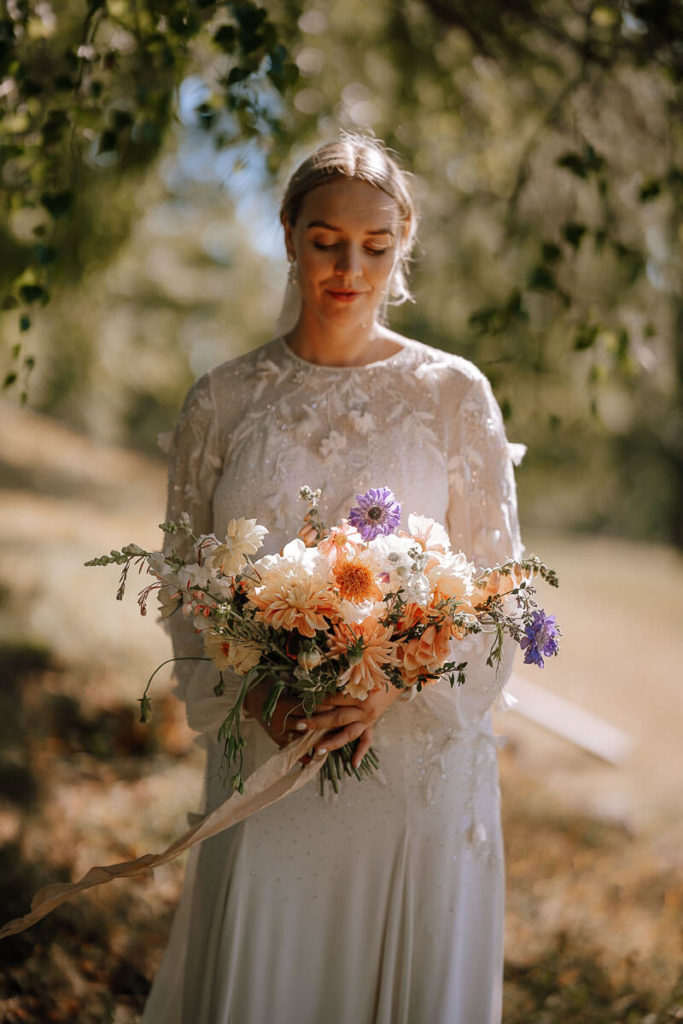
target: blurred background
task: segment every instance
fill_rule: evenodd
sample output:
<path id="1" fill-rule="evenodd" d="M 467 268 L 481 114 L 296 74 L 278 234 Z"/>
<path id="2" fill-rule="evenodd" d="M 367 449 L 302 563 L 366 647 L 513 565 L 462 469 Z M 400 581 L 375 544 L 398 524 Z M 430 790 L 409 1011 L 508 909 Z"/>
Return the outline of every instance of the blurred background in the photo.
<path id="1" fill-rule="evenodd" d="M 25 912 L 37 886 L 159 847 L 181 832 L 201 796 L 201 761 L 165 673 L 157 676 L 152 725 L 137 723 L 137 702 L 149 674 L 171 649 L 153 616 L 141 620 L 132 594 L 115 604 L 116 570 L 83 568 L 84 560 L 131 541 L 158 548 L 165 501 L 165 463 L 156 439 L 172 428 L 186 389 L 201 372 L 273 337 L 287 272 L 277 213 L 283 183 L 300 158 L 343 129 L 374 133 L 395 148 L 414 178 L 423 217 L 411 280 L 415 301 L 390 311 L 394 329 L 474 360 L 491 379 L 512 440 L 529 446 L 517 477 L 526 544 L 558 569 L 561 589 L 543 596 L 565 631 L 562 654 L 542 672 L 518 671 L 518 710 L 497 716 L 508 861 L 506 1022 L 662 1022 L 683 1018 L 680 773 L 683 547 L 683 281 L 681 256 L 683 7 L 667 0 L 602 3 L 574 0 L 462 3 L 457 0 L 347 1 L 252 0 L 9 0 L 0 17 L 0 334 L 4 364 L 0 469 L 0 662 L 0 884 L 5 918 Z M 183 867 L 172 863 L 148 880 L 121 882 L 67 906 L 28 933 L 1 944 L 0 1017 L 13 1021 L 135 1022 L 165 941 Z"/>

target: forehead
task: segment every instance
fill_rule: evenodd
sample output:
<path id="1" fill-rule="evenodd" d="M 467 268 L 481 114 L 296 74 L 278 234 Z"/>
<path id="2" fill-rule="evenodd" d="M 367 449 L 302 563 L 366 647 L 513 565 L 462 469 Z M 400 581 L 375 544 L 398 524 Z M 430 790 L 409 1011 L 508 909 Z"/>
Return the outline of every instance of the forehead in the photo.
<path id="1" fill-rule="evenodd" d="M 380 228 L 388 228 L 395 230 L 399 220 L 399 210 L 396 201 L 380 189 L 366 182 L 340 178 L 319 186 L 307 193 L 302 202 L 299 219 L 304 230 L 311 221 L 323 221 L 345 230 L 376 230 Z"/>

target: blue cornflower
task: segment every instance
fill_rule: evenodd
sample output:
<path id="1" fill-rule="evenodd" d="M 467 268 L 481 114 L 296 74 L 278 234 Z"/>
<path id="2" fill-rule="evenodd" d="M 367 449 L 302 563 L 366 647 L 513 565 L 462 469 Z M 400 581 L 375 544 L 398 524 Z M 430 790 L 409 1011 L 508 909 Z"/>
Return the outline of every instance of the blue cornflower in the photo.
<path id="1" fill-rule="evenodd" d="M 384 487 L 377 489 L 369 489 L 364 495 L 356 495 L 357 506 L 351 508 L 349 515 L 349 521 L 359 532 L 363 540 L 367 542 L 380 535 L 387 535 L 393 532 L 400 522 L 401 514 L 401 506 L 393 493 L 389 488 Z"/>
<path id="2" fill-rule="evenodd" d="M 524 664 L 535 664 L 542 668 L 544 667 L 544 657 L 555 656 L 558 652 L 558 643 L 557 638 L 561 635 L 554 616 L 546 616 L 544 610 L 537 610 L 532 613 L 531 622 L 525 627 L 525 635 L 520 642 L 521 649 L 525 651 Z"/>

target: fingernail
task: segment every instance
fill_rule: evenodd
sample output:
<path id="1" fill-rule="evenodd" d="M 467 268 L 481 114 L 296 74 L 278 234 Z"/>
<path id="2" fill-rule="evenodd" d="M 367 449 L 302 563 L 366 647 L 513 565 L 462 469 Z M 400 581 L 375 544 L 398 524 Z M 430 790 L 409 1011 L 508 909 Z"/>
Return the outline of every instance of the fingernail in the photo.
<path id="1" fill-rule="evenodd" d="M 327 748 L 323 747 L 319 748 L 318 747 L 317 754 L 318 756 L 322 756 L 326 754 L 327 752 Z"/>
<path id="2" fill-rule="evenodd" d="M 296 730 L 299 731 L 305 731 L 307 728 L 307 723 L 303 721 L 299 721 L 296 725 Z"/>

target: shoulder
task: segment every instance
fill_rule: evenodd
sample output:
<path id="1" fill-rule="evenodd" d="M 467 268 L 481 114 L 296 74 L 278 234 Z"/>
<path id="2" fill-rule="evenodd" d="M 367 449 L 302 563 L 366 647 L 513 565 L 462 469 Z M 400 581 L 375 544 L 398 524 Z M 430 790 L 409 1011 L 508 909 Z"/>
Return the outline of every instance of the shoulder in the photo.
<path id="1" fill-rule="evenodd" d="M 279 338 L 268 341 L 241 355 L 226 361 L 209 370 L 204 376 L 208 381 L 209 386 L 215 391 L 222 387 L 259 373 L 259 369 L 270 364 L 275 365 L 278 359 L 281 347 Z"/>
<path id="2" fill-rule="evenodd" d="M 243 398 L 247 397 L 247 390 L 242 386 L 245 382 L 259 378 L 270 366 L 275 373 L 279 348 L 277 343 L 278 339 L 274 339 L 236 357 L 219 364 L 201 375 L 192 385 L 187 393 L 183 406 L 183 411 L 207 415 L 220 412 L 225 415 L 229 411 L 234 411 L 239 417 L 239 407 Z"/>
<path id="3" fill-rule="evenodd" d="M 439 349 L 414 339 L 396 335 L 396 339 L 403 345 L 412 361 L 412 369 L 417 377 L 448 389 L 459 388 L 464 392 L 477 385 L 482 388 L 489 386 L 488 380 L 482 371 L 471 361 L 457 354 Z"/>

